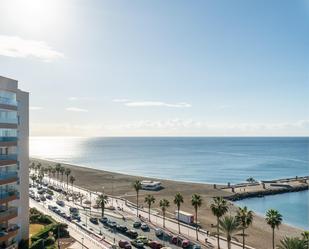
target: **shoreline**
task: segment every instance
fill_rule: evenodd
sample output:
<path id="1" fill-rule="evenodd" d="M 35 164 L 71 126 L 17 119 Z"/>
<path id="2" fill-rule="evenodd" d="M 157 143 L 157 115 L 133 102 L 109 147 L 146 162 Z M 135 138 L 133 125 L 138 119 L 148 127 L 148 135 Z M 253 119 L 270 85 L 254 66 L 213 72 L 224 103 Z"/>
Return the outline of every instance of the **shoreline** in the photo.
<path id="1" fill-rule="evenodd" d="M 142 201 L 147 194 L 152 194 L 156 198 L 156 202 L 152 208 L 160 213 L 160 208 L 158 204 L 159 199 L 168 199 L 171 205 L 168 211 L 168 217 L 173 218 L 175 209 L 173 202 L 174 196 L 179 191 L 183 196 L 185 201 L 182 205 L 181 210 L 192 213 L 195 213 L 190 202 L 192 194 L 197 193 L 201 195 L 204 201 L 202 206 L 199 211 L 199 222 L 202 227 L 210 231 L 214 231 L 213 224 L 216 224 L 216 219 L 212 214 L 210 208 L 212 197 L 219 196 L 226 198 L 233 196 L 232 191 L 226 190 L 223 185 L 217 185 L 217 189 L 214 189 L 214 184 L 196 183 L 145 177 L 140 177 L 108 171 L 95 169 L 87 167 L 74 165 L 66 163 L 61 163 L 63 166 L 71 169 L 71 173 L 76 179 L 75 185 L 88 189 L 92 191 L 103 192 L 107 194 L 124 198 L 132 202 L 136 202 L 136 194 L 132 187 L 132 182 L 137 179 L 154 180 L 161 181 L 163 188 L 159 191 L 147 191 L 143 190 L 139 193 Z M 249 245 L 261 249 L 268 249 L 271 242 L 271 228 L 265 223 L 265 218 L 255 213 L 253 225 L 247 231 L 249 235 L 247 239 Z M 299 236 L 303 229 L 285 224 L 282 224 L 277 232 L 276 237 L 277 242 L 287 236 Z M 34 158 L 31 158 L 30 161 L 40 162 L 45 168 L 49 165 L 54 165 L 61 162 Z M 229 201 L 230 213 L 235 214 L 238 206 L 234 203 Z M 66 177 L 64 176 L 64 181 L 66 184 Z M 260 241 L 263 241 L 262 246 Z"/>

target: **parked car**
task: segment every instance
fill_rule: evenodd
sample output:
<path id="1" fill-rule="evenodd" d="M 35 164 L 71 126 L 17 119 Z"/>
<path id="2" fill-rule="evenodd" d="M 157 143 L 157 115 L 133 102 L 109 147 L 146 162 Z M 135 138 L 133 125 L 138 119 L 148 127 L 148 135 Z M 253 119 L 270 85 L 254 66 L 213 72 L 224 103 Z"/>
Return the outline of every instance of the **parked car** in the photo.
<path id="1" fill-rule="evenodd" d="M 109 220 L 107 223 L 108 226 L 112 228 L 116 228 L 117 224 L 116 222 L 112 221 Z"/>
<path id="2" fill-rule="evenodd" d="M 89 217 L 90 222 L 92 222 L 94 224 L 98 224 L 98 218 L 91 217 L 90 219 Z"/>
<path id="3" fill-rule="evenodd" d="M 51 200 L 53 200 L 53 197 L 50 195 L 46 195 L 46 199 Z"/>
<path id="4" fill-rule="evenodd" d="M 132 240 L 131 243 L 134 247 L 139 248 L 144 248 L 144 244 L 141 240 L 135 239 L 136 240 Z"/>
<path id="5" fill-rule="evenodd" d="M 78 213 L 78 209 L 73 207 L 70 207 L 69 209 L 70 213 Z"/>
<path id="6" fill-rule="evenodd" d="M 150 248 L 155 249 L 161 249 L 162 248 L 162 244 L 160 242 L 156 241 L 150 241 L 148 245 L 149 245 Z"/>
<path id="7" fill-rule="evenodd" d="M 130 242 L 125 240 L 120 240 L 118 244 L 120 248 L 129 249 L 131 249 L 132 248 Z"/>
<path id="8" fill-rule="evenodd" d="M 144 244 L 148 244 L 149 241 L 147 237 L 145 236 L 138 236 L 137 239 L 138 240 L 142 241 Z"/>
<path id="9" fill-rule="evenodd" d="M 126 232 L 126 234 L 127 236 L 133 239 L 137 238 L 138 237 L 138 233 L 134 230 L 133 229 Z"/>
<path id="10" fill-rule="evenodd" d="M 58 201 L 57 199 L 56 204 L 62 207 L 66 206 L 65 205 L 65 203 L 63 201 L 59 200 Z"/>
<path id="11" fill-rule="evenodd" d="M 192 248 L 193 249 L 201 249 L 201 246 L 197 244 L 194 244 Z"/>
<path id="12" fill-rule="evenodd" d="M 141 225 L 141 229 L 144 231 L 149 231 L 149 227 L 146 223 L 142 223 Z"/>
<path id="13" fill-rule="evenodd" d="M 117 224 L 116 229 L 121 232 L 125 232 L 129 229 L 125 226 L 123 225 L 118 225 Z"/>
<path id="14" fill-rule="evenodd" d="M 181 247 L 184 248 L 188 248 L 190 245 L 190 241 L 186 239 L 182 241 Z"/>
<path id="15" fill-rule="evenodd" d="M 133 223 L 133 227 L 136 228 L 140 228 L 141 226 L 141 222 L 140 221 L 136 221 Z"/>
<path id="16" fill-rule="evenodd" d="M 99 221 L 104 224 L 106 224 L 108 222 L 108 218 L 106 217 L 101 217 L 103 218 L 99 218 Z"/>
<path id="17" fill-rule="evenodd" d="M 163 230 L 159 228 L 156 228 L 155 230 L 155 234 L 157 237 L 161 237 L 163 234 Z"/>

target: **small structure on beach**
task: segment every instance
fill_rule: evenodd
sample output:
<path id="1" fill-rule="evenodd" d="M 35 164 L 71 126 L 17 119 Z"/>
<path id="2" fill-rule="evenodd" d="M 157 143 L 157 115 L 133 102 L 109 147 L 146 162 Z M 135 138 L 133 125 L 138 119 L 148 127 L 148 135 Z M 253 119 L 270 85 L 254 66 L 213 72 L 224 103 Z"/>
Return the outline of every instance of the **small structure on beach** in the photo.
<path id="1" fill-rule="evenodd" d="M 156 191 L 161 189 L 162 188 L 161 184 L 162 183 L 158 181 L 144 180 L 141 183 L 143 191 L 144 190 L 149 190 Z"/>

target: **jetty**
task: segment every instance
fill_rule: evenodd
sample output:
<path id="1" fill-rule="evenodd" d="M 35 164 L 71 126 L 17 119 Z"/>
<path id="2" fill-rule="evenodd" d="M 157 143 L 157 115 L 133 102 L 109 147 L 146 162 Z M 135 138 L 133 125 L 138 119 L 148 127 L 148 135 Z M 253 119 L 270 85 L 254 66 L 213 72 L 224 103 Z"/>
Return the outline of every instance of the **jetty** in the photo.
<path id="1" fill-rule="evenodd" d="M 272 195 L 293 192 L 304 191 L 309 189 L 309 176 L 304 176 L 300 177 L 296 176 L 297 177 L 290 178 L 276 179 L 278 180 L 254 181 L 250 182 L 235 184 L 229 184 L 229 183 L 225 186 L 221 187 L 221 189 L 231 194 L 223 198 L 232 201 L 236 201 L 248 198 L 263 197 L 268 195 Z"/>

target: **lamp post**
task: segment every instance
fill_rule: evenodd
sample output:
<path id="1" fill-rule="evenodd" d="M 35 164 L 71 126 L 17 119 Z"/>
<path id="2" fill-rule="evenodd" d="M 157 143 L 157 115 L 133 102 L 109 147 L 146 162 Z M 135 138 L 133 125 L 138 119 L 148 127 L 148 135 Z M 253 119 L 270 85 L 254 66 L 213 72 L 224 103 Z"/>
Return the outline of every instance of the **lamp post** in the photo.
<path id="1" fill-rule="evenodd" d="M 84 242 L 84 237 L 81 238 L 82 242 L 82 249 L 84 248 L 84 244 L 83 246 Z"/>

